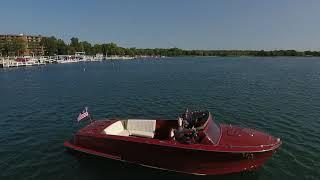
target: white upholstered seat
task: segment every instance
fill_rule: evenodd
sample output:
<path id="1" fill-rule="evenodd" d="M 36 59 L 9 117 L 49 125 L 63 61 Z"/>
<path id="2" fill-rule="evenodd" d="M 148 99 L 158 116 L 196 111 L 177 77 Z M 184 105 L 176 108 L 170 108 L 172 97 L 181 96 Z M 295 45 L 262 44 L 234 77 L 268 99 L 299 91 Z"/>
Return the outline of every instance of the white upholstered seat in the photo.
<path id="1" fill-rule="evenodd" d="M 123 131 L 116 135 L 123 136 L 129 136 L 130 134 L 131 133 L 127 130 L 123 130 Z"/>
<path id="2" fill-rule="evenodd" d="M 106 128 L 104 130 L 105 134 L 114 135 L 120 135 L 125 136 L 125 135 L 129 136 L 129 132 L 126 130 L 125 130 L 123 125 L 121 121 L 117 121 Z"/>
<path id="3" fill-rule="evenodd" d="M 127 129 L 130 133 L 130 135 L 146 137 L 153 138 L 154 136 L 155 131 L 156 127 L 156 120 L 150 120 L 132 119 L 128 119 L 127 124 Z"/>
<path id="4" fill-rule="evenodd" d="M 129 135 L 134 136 L 144 137 L 153 138 L 155 133 L 156 125 L 156 120 L 151 120 L 133 119 L 129 119 L 123 123 L 120 121 L 118 121 L 112 124 L 105 129 L 104 130 L 105 133 L 110 135 L 129 136 Z M 126 128 L 122 125 L 125 124 L 126 124 Z"/>

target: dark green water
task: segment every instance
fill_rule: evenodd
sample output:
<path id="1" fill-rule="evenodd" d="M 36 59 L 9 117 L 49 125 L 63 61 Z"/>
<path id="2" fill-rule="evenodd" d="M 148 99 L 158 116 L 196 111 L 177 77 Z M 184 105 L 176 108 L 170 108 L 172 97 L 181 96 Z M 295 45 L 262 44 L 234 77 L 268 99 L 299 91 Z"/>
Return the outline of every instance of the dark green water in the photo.
<path id="1" fill-rule="evenodd" d="M 143 178 L 166 177 L 196 179 L 320 179 L 320 59 L 314 58 L 211 58 L 170 58 L 162 60 L 151 60 L 117 61 L 111 62 L 50 65 L 39 67 L 12 69 L 0 69 L 0 95 L 1 99 L 0 108 L 0 179 L 110 179 L 112 175 L 121 178 Z M 84 106 L 88 106 L 95 118 L 112 117 L 175 118 L 188 107 L 192 109 L 208 109 L 216 115 L 216 119 L 222 123 L 230 123 L 264 131 L 282 139 L 283 144 L 280 150 L 257 172 L 208 177 L 188 176 L 149 169 L 83 155 L 75 155 L 65 152 L 63 141 L 71 137 L 74 132 L 86 123 L 75 124 L 75 118 Z"/>

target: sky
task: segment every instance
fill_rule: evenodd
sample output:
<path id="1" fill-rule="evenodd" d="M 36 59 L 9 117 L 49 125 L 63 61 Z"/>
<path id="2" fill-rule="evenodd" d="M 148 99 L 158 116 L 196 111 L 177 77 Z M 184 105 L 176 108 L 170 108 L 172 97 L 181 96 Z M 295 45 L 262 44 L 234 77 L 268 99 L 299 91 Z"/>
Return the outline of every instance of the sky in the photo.
<path id="1" fill-rule="evenodd" d="M 269 50 L 285 49 L 308 50 L 320 50 L 320 1 L 314 0 L 205 0 L 97 0 L 0 0 L 0 34 L 26 34 L 52 36 L 63 39 L 68 42 L 73 37 L 77 37 L 81 40 L 93 43 L 103 43 L 114 42 L 120 46 L 126 47 L 149 48 L 167 48 L 176 47 L 186 49 L 245 49 L 258 50 L 262 49 Z"/>

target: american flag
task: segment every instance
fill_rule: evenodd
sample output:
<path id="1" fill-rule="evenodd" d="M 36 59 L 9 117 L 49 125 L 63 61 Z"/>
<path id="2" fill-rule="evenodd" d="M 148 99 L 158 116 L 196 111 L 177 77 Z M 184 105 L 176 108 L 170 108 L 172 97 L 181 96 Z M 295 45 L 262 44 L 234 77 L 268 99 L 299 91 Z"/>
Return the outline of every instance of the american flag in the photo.
<path id="1" fill-rule="evenodd" d="M 77 119 L 78 122 L 90 116 L 88 111 L 88 107 L 84 107 L 86 108 L 81 112 L 83 113 L 80 113 Z"/>

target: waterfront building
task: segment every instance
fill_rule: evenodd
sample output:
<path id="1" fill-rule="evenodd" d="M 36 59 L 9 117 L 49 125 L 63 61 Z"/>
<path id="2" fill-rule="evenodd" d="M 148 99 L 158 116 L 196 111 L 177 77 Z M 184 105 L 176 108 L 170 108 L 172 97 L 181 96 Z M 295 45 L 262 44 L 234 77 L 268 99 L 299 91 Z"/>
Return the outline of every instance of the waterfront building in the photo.
<path id="1" fill-rule="evenodd" d="M 44 55 L 44 48 L 41 44 L 41 41 L 43 37 L 40 35 L 35 36 L 31 35 L 17 34 L 7 34 L 3 35 L 0 35 L 0 47 L 4 47 L 4 46 L 7 42 L 11 42 L 17 40 L 22 43 L 25 48 L 23 48 L 25 49 L 18 54 L 21 56 L 40 56 Z M 5 49 L 3 48 L 1 49 L 0 50 L 2 51 Z M 13 53 L 9 51 L 8 53 L 11 54 Z"/>

